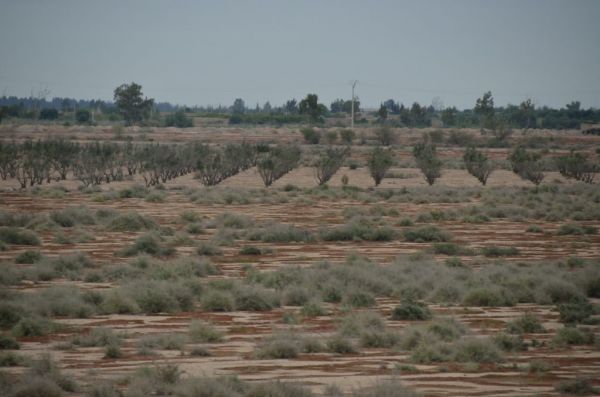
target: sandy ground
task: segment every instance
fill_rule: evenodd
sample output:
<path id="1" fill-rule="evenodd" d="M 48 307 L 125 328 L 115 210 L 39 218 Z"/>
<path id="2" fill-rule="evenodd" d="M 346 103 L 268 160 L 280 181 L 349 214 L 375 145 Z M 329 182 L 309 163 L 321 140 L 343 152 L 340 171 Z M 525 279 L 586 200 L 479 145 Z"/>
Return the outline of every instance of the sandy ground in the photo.
<path id="1" fill-rule="evenodd" d="M 246 380 L 280 379 L 302 382 L 318 392 L 327 384 L 337 384 L 347 391 L 392 376 L 399 376 L 402 382 L 432 396 L 513 396 L 556 395 L 552 388 L 559 381 L 576 376 L 588 376 L 600 382 L 600 352 L 588 346 L 554 350 L 545 345 L 523 352 L 507 354 L 506 362 L 466 370 L 462 364 L 417 365 L 410 370 L 401 368 L 408 363 L 408 353 L 386 349 L 362 349 L 357 354 L 339 355 L 325 353 L 303 354 L 293 360 L 256 360 L 251 354 L 261 337 L 289 327 L 283 321 L 283 314 L 299 310 L 291 307 L 256 313 L 244 312 L 208 313 L 200 310 L 174 315 L 123 315 L 97 316 L 87 319 L 58 319 L 83 331 L 103 325 L 127 333 L 123 358 L 103 359 L 103 348 L 80 348 L 64 351 L 56 349 L 56 345 L 70 338 L 72 334 L 53 334 L 48 338 L 24 338 L 22 352 L 27 355 L 49 350 L 64 369 L 83 383 L 104 378 L 118 379 L 142 366 L 175 362 L 189 376 L 235 374 Z M 101 202 L 77 190 L 78 182 L 72 179 L 51 184 L 63 186 L 70 191 L 61 197 L 33 194 L 31 190 L 19 191 L 15 180 L 0 181 L 0 206 L 3 211 L 37 213 L 76 205 L 134 211 L 154 217 L 160 224 L 176 228 L 179 215 L 186 210 L 211 218 L 226 212 L 249 215 L 258 221 L 283 222 L 314 230 L 321 226 L 344 223 L 343 211 L 369 205 L 355 200 L 314 199 L 305 204 L 290 202 L 262 204 L 196 204 L 180 189 L 194 187 L 202 194 L 204 188 L 190 174 L 166 183 L 167 199 L 163 202 L 148 202 L 141 199 L 117 199 Z M 224 271 L 219 277 L 241 277 L 244 264 L 250 263 L 265 271 L 288 265 L 306 266 L 322 260 L 341 262 L 353 251 L 385 265 L 399 256 L 422 251 L 427 245 L 395 240 L 388 242 L 293 243 L 253 244 L 272 248 L 273 253 L 251 258 L 239 255 L 240 242 L 223 249 L 224 255 L 213 260 Z M 600 258 L 600 235 L 582 237 L 524 233 L 528 223 L 495 219 L 492 223 L 466 224 L 459 221 L 436 222 L 439 226 L 453 234 L 456 242 L 475 248 L 490 245 L 511 246 L 519 248 L 518 261 L 553 260 L 574 255 L 584 258 Z M 190 321 L 197 318 L 208 320 L 226 334 L 223 343 L 204 345 L 212 353 L 212 357 L 195 357 L 175 351 L 157 351 L 157 356 L 142 356 L 137 353 L 135 338 L 149 333 L 185 333 Z M 520 305 L 508 308 L 471 308 L 430 305 L 436 315 L 451 315 L 468 325 L 476 335 L 489 335 L 504 328 L 507 321 L 528 312 L 541 316 L 548 331 L 559 327 L 557 314 L 550 306 Z M 216 143 L 244 140 L 253 141 L 295 141 L 300 134 L 289 129 L 258 128 L 254 129 L 207 128 L 197 131 L 180 131 L 168 129 L 125 131 L 132 135 L 163 141 L 183 142 L 192 139 L 203 139 Z M 91 227 L 95 240 L 74 245 L 57 244 L 51 231 L 41 231 L 43 254 L 50 256 L 84 251 L 105 266 L 117 265 L 126 259 L 114 257 L 115 251 L 131 243 L 140 234 L 109 232 Z M 399 216 L 384 218 L 392 224 L 405 217 L 437 209 L 451 210 L 477 202 L 440 204 L 384 203 L 386 210 L 395 209 Z M 386 178 L 377 189 L 396 189 L 428 186 L 419 171 L 413 168 L 394 168 L 391 173 L 402 177 Z M 303 333 L 323 338 L 334 331 L 333 316 L 340 308 L 325 305 L 330 315 L 309 319 L 296 326 Z M 303 188 L 316 187 L 313 168 L 301 166 L 277 181 L 270 189 L 276 190 L 290 184 Z M 464 170 L 445 169 L 435 188 L 480 187 L 479 183 Z M 350 185 L 366 189 L 374 187 L 366 168 L 341 168 L 328 185 L 341 187 L 341 177 L 347 175 Z M 256 170 L 252 168 L 223 182 L 221 186 L 235 189 L 258 189 L 264 187 Z M 23 126 L 11 130 L 0 128 L 0 139 L 43 137 L 54 132 L 49 127 Z M 505 186 L 527 187 L 532 185 L 506 170 L 495 170 L 488 181 L 489 188 Z M 90 126 L 85 132 L 75 128 L 62 130 L 61 134 L 81 140 L 105 138 L 115 135 L 111 129 Z M 84 288 L 111 288 L 110 284 L 85 283 L 66 280 L 55 280 L 35 285 L 23 284 L 22 289 L 72 284 Z M 554 368 L 541 375 L 531 374 L 522 369 L 534 358 L 550 362 Z M 12 246 L 0 254 L 0 266 L 10 266 L 15 255 L 28 247 Z M 118 190 L 142 181 L 137 176 L 131 180 L 102 185 L 102 191 Z M 376 310 L 387 317 L 397 300 L 379 298 Z M 565 139 L 584 145 L 599 139 L 567 134 Z M 555 172 L 548 172 L 543 182 L 571 183 Z M 526 335 L 526 340 L 548 341 L 553 334 L 547 333 Z M 562 222 L 536 222 L 545 231 L 555 231 Z M 407 130 L 402 139 L 406 144 L 423 132 Z M 390 329 L 402 329 L 408 322 L 386 320 Z M 193 246 L 177 247 L 179 256 L 193 255 Z M 448 149 L 446 154 L 452 158 L 460 156 L 460 150 Z M 194 237 L 195 241 L 209 239 L 213 231 Z M 506 149 L 493 151 L 499 158 L 506 155 Z"/>

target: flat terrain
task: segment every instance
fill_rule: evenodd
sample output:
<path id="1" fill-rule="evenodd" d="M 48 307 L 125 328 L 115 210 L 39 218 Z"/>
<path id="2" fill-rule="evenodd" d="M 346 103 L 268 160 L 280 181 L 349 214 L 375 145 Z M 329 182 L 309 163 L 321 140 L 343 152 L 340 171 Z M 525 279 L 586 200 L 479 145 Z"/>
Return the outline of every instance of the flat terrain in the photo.
<path id="1" fill-rule="evenodd" d="M 17 228 L 34 232 L 42 240 L 38 246 L 7 244 L 0 257 L 3 300 L 53 321 L 57 326 L 38 335 L 15 334 L 21 348 L 15 353 L 31 359 L 46 351 L 81 387 L 75 395 L 99 381 L 115 381 L 123 390 L 139 368 L 176 363 L 185 376 L 236 375 L 247 381 L 281 380 L 299 382 L 320 395 L 332 383 L 346 392 L 392 377 L 428 396 L 494 396 L 559 395 L 554 387 L 568 379 L 584 378 L 600 388 L 600 296 L 600 187 L 565 179 L 557 171 L 549 170 L 539 188 L 519 178 L 503 164 L 510 148 L 484 149 L 499 165 L 484 188 L 460 166 L 463 148 L 441 143 L 438 151 L 447 166 L 433 186 L 428 186 L 411 159 L 410 145 L 420 140 L 424 130 L 402 130 L 395 150 L 397 163 L 376 189 L 363 162 L 372 145 L 353 145 L 352 159 L 357 167 L 342 166 L 325 188 L 317 186 L 310 160 L 311 145 L 304 145 L 305 163 L 265 189 L 255 166 L 207 189 L 190 173 L 155 188 L 146 189 L 140 176 L 83 190 L 74 177 L 21 191 L 16 180 L 0 181 L 1 226 L 11 227 L 8 217 L 28 217 Z M 1 141 L 60 136 L 82 142 L 98 139 L 183 143 L 197 140 L 217 144 L 236 142 L 300 142 L 301 135 L 291 129 L 203 127 L 196 130 L 126 130 L 116 137 L 112 128 L 53 128 L 46 126 L 1 127 Z M 600 146 L 600 138 L 569 132 L 538 132 L 513 137 L 514 141 L 534 136 L 553 136 L 552 142 L 543 142 L 550 157 L 577 147 L 596 155 L 592 150 Z M 574 322 L 582 338 L 565 340 L 559 305 L 583 305 L 584 299 L 592 313 Z M 327 231 L 358 224 L 390 230 L 387 238 L 327 238 Z M 427 339 L 425 328 L 448 317 L 458 321 L 464 335 L 451 339 Z M 77 342 L 96 328 L 118 335 L 119 354 L 111 357 L 105 344 Z M 170 251 L 127 255 L 124 251 L 149 234 Z M 394 318 L 395 308 L 406 303 L 430 309 L 430 319 Z M 542 327 L 515 333 L 506 328 L 524 315 L 536 317 Z M 189 289 L 192 301 L 167 305 L 161 295 L 152 296 L 152 285 L 172 296 Z M 377 327 L 346 331 L 343 325 L 362 315 L 379 319 Z M 410 239 L 407 232 L 433 226 L 447 238 Z M 125 214 L 137 214 L 148 222 L 141 226 L 115 227 L 114 220 Z M 310 339 L 317 347 L 299 347 L 295 354 L 264 352 Z M 214 339 L 195 336 L 190 324 L 203 324 L 221 336 Z M 16 263 L 18 255 L 31 251 L 42 253 L 35 263 Z M 209 271 L 178 272 L 186 261 Z M 60 211 L 73 211 L 73 222 L 60 222 Z M 12 374 L 27 373 L 26 364 L 5 369 Z M 411 345 L 410 333 L 420 329 L 422 341 Z M 289 227 L 306 237 L 280 237 Z M 338 287 L 339 299 L 327 298 L 328 288 Z M 483 347 L 464 348 L 472 340 L 482 341 Z M 43 301 L 64 302 L 64 311 Z M 575 233 L 565 233 L 565 224 L 579 227 Z M 172 347 L 158 339 L 173 338 Z M 343 176 L 348 176 L 348 186 L 341 185 Z M 226 301 L 212 304 L 215 296 Z M 503 345 L 498 334 L 510 341 Z"/>

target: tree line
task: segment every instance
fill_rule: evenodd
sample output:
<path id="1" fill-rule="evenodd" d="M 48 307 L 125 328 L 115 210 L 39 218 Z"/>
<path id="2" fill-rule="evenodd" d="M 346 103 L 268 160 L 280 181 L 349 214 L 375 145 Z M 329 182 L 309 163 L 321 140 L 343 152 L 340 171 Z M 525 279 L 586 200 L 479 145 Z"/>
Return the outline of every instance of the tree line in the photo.
<path id="1" fill-rule="evenodd" d="M 352 101 L 343 99 L 336 99 L 328 106 L 320 102 L 317 94 L 309 93 L 302 100 L 290 99 L 280 106 L 273 106 L 267 101 L 263 105 L 247 106 L 243 98 L 236 98 L 231 106 L 205 107 L 179 107 L 165 102 L 157 103 L 151 98 L 143 97 L 141 85 L 132 82 L 115 88 L 113 102 L 98 100 L 76 100 L 69 98 L 53 98 L 48 101 L 42 96 L 22 98 L 4 96 L 0 98 L 0 121 L 4 118 L 16 118 L 50 120 L 70 120 L 79 124 L 93 123 L 95 117 L 100 120 L 114 121 L 124 121 L 126 125 L 139 124 L 173 126 L 182 128 L 194 126 L 189 114 L 204 116 L 227 118 L 230 124 L 256 124 L 319 123 L 328 118 L 351 113 Z M 580 102 L 573 101 L 558 109 L 545 106 L 537 107 L 531 99 L 525 99 L 519 105 L 495 106 L 492 93 L 488 91 L 474 101 L 473 108 L 460 110 L 455 107 L 444 107 L 440 99 L 435 99 L 430 106 L 415 102 L 407 106 L 393 99 L 384 100 L 377 111 L 372 112 L 373 122 L 398 127 L 425 127 L 436 125 L 448 127 L 477 128 L 492 130 L 512 128 L 577 129 L 583 123 L 600 123 L 600 109 L 582 107 Z M 360 101 L 357 97 L 354 104 L 356 121 L 367 123 L 366 112 L 361 107 Z M 162 118 L 161 112 L 168 113 Z"/>

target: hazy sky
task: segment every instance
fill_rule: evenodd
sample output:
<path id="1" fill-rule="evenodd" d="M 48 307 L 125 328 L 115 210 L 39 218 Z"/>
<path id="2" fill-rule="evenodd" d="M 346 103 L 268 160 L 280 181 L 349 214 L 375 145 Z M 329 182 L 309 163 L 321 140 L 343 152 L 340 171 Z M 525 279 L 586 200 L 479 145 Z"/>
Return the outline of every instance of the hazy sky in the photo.
<path id="1" fill-rule="evenodd" d="M 427 105 L 438 95 L 446 106 L 472 107 L 477 97 L 487 90 L 492 90 L 496 104 L 517 103 L 530 96 L 537 105 L 562 106 L 572 100 L 580 100 L 584 106 L 600 107 L 600 0 L 406 1 L 395 0 L 355 1 L 300 0 L 296 1 L 214 1 L 152 0 L 126 1 L 0 0 L 0 94 L 24 96 L 47 89 L 51 96 L 111 99 L 114 88 L 124 82 L 134 81 L 142 85 L 145 94 L 160 101 L 192 105 L 230 105 L 236 97 L 242 97 L 249 106 L 267 101 L 276 104 L 314 92 L 328 105 L 335 98 L 351 98 L 350 80 L 358 79 L 356 94 L 363 104 L 373 107 L 389 97 L 409 105 L 414 101 Z"/>

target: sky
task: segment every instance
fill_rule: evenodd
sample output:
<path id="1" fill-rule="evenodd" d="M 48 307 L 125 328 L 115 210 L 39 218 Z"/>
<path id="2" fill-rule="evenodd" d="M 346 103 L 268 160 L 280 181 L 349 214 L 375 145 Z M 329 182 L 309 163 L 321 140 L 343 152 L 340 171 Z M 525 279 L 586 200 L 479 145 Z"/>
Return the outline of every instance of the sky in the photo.
<path id="1" fill-rule="evenodd" d="M 600 0 L 424 0 L 420 1 L 382 0 L 297 0 L 217 0 L 211 1 L 161 0 L 0 0 L 0 95 L 35 96 L 45 93 L 52 96 L 111 100 L 116 86 L 133 81 L 142 85 L 144 94 L 156 100 L 185 105 L 231 105 L 236 97 L 243 98 L 248 106 L 269 101 L 273 106 L 315 92 L 326 105 L 337 98 L 351 99 L 351 81 L 357 80 L 356 93 L 364 107 L 375 107 L 390 98 L 408 105 L 416 101 L 427 106 L 436 96 L 447 106 L 470 109 L 485 91 L 492 90 L 496 105 L 517 104 L 530 97 L 537 106 L 561 107 L 574 100 L 580 100 L 583 106 L 600 108 Z"/>

